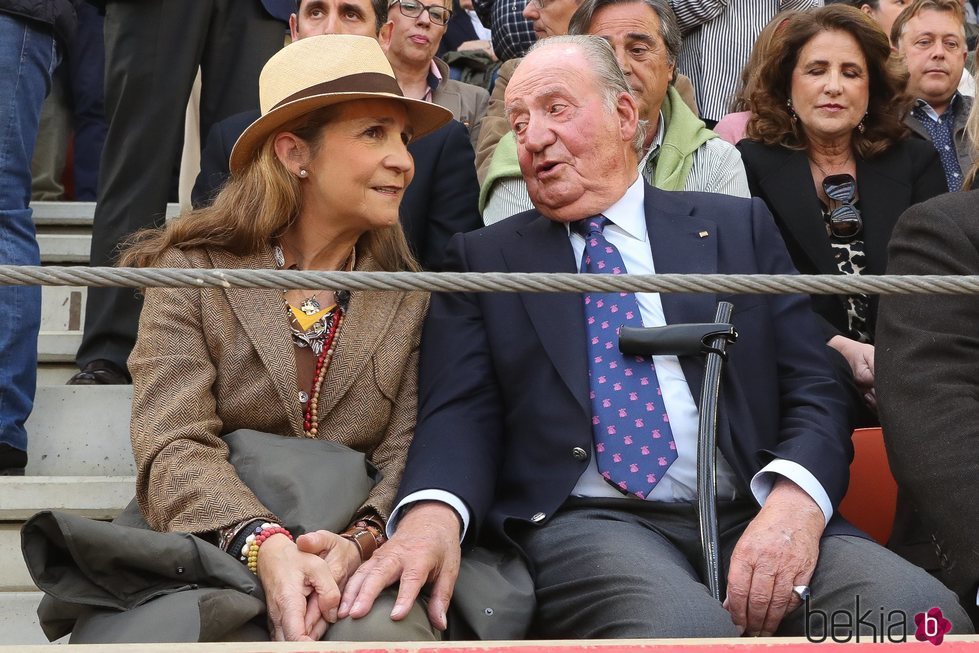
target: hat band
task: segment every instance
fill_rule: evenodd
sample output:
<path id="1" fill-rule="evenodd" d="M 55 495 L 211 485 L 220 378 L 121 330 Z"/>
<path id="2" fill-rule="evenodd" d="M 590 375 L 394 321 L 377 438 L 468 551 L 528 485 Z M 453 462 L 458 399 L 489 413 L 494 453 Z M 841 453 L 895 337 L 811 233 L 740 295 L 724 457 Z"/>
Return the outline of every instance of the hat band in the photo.
<path id="1" fill-rule="evenodd" d="M 333 93 L 383 93 L 403 96 L 402 92 L 395 79 L 390 75 L 379 73 L 371 72 L 367 73 L 358 73 L 341 77 L 306 88 L 281 100 L 272 107 L 269 112 L 286 104 L 311 97 Z"/>

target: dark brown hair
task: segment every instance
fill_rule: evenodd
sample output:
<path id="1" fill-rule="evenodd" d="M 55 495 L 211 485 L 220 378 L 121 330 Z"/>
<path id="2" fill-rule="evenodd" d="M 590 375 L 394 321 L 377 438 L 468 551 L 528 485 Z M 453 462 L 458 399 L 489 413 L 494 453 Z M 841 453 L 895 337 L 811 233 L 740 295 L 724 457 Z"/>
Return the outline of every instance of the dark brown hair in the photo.
<path id="1" fill-rule="evenodd" d="M 753 114 L 747 125 L 747 137 L 771 145 L 778 145 L 792 149 L 807 149 L 808 143 L 803 124 L 793 120 L 788 106 L 792 76 L 802 49 L 809 41 L 822 32 L 834 31 L 845 32 L 854 38 L 866 59 L 869 91 L 867 115 L 863 118 L 864 132 L 853 131 L 853 145 L 856 151 L 862 158 L 871 158 L 885 151 L 909 133 L 902 120 L 911 105 L 911 98 L 904 93 L 908 72 L 893 58 L 887 37 L 877 24 L 861 11 L 842 4 L 835 4 L 793 16 L 776 35 L 767 60 L 762 62 L 757 87 L 749 99 L 749 106 Z"/>

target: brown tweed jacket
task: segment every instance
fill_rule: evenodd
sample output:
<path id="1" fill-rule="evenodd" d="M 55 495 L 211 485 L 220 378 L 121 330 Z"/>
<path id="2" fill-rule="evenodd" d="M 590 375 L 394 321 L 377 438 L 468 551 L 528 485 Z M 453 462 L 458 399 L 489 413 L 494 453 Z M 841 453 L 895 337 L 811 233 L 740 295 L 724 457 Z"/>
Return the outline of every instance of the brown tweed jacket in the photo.
<path id="1" fill-rule="evenodd" d="M 282 291 L 257 289 L 146 289 L 137 342 L 128 363 L 134 383 L 131 437 L 137 468 L 137 501 L 146 520 L 156 530 L 204 533 L 254 518 L 276 518 L 241 481 L 228 461 L 228 450 L 220 436 L 243 427 L 290 437 L 303 437 L 302 407 L 299 403 L 295 354 L 285 317 Z M 354 291 L 337 339 L 336 352 L 323 382 L 319 402 L 319 435 L 363 452 L 383 472 L 383 479 L 371 492 L 364 506 L 387 518 L 401 475 L 416 420 L 418 348 L 421 324 L 428 306 L 428 293 Z M 215 268 L 274 268 L 272 249 L 243 258 L 217 249 L 166 252 L 160 267 Z M 377 269 L 371 258 L 358 255 L 356 270 Z"/>

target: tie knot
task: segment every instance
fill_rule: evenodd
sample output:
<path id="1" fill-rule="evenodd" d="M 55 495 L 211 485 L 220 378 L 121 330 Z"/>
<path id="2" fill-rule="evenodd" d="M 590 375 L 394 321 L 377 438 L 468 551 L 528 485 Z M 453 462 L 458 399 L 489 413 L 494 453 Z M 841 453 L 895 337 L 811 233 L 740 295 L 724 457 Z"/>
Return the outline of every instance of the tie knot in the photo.
<path id="1" fill-rule="evenodd" d="M 602 215 L 597 215 L 573 223 L 572 226 L 575 231 L 586 238 L 591 236 L 600 235 L 605 227 L 612 222 L 608 218 Z"/>

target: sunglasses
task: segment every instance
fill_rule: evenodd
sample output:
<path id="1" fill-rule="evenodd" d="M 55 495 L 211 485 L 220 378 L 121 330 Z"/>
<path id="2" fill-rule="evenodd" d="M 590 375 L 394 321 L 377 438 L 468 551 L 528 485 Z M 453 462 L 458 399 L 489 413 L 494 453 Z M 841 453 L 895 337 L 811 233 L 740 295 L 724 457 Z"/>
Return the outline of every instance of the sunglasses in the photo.
<path id="1" fill-rule="evenodd" d="M 844 240 L 853 239 L 861 233 L 863 225 L 860 212 L 853 204 L 856 193 L 856 180 L 849 174 L 838 174 L 825 177 L 822 183 L 823 189 L 827 197 L 842 204 L 830 213 L 828 220 L 830 231 L 833 237 Z"/>
<path id="2" fill-rule="evenodd" d="M 420 2 L 413 0 L 395 0 L 389 4 L 389 8 L 398 3 L 400 11 L 405 17 L 415 18 L 419 17 L 424 11 L 428 11 L 431 22 L 438 25 L 446 25 L 450 17 L 452 12 L 448 9 L 441 5 L 426 5 Z"/>

